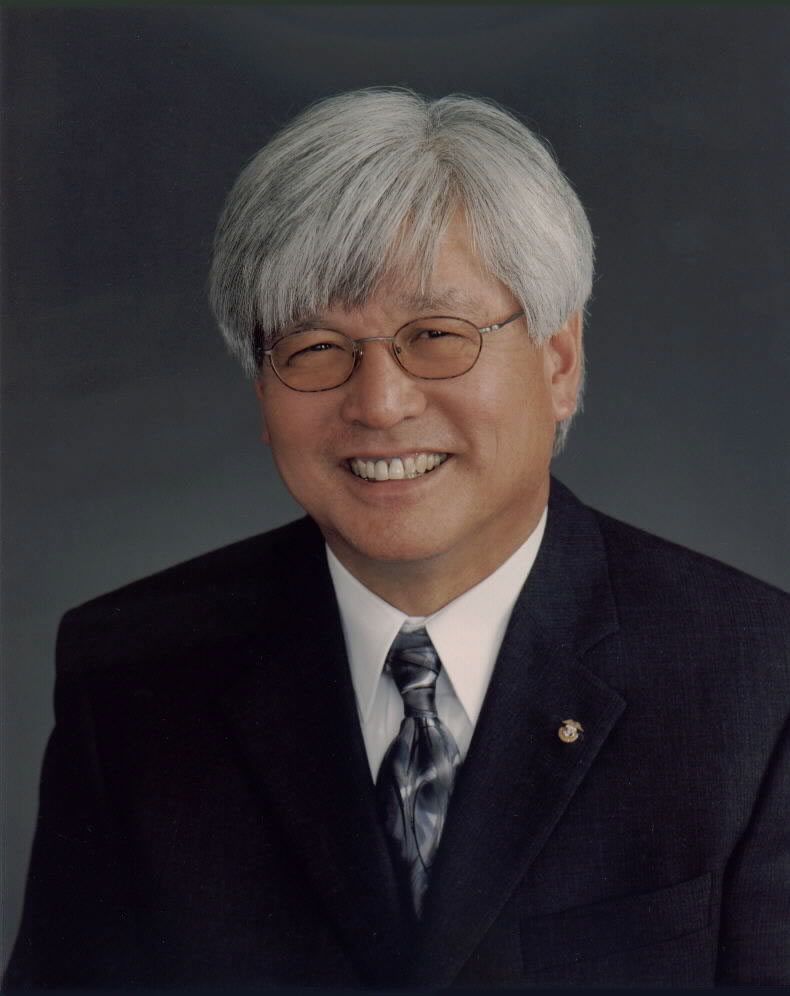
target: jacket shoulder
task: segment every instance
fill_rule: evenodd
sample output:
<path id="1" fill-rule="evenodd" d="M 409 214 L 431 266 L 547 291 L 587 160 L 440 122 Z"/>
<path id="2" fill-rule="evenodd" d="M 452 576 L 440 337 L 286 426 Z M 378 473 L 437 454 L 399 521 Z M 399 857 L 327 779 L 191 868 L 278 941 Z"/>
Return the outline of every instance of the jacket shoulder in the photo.
<path id="1" fill-rule="evenodd" d="M 293 554 L 315 553 L 316 544 L 321 545 L 320 533 L 311 519 L 305 517 L 267 532 L 241 540 L 215 550 L 194 557 L 101 595 L 70 611 L 77 612 L 100 609 L 123 602 L 131 602 L 175 591 L 195 591 L 235 582 L 245 583 L 253 576 L 256 584 L 260 584 L 268 566 Z"/>
<path id="2" fill-rule="evenodd" d="M 598 511 L 594 511 L 606 548 L 610 579 L 620 613 L 629 616 L 653 613 L 656 619 L 706 630 L 710 636 L 720 635 L 736 640 L 748 635 L 753 639 L 779 643 L 790 659 L 790 596 L 778 588 L 715 559 L 620 521 Z"/>
<path id="3" fill-rule="evenodd" d="M 269 618 L 274 617 L 283 599 L 325 567 L 323 541 L 316 525 L 306 517 L 268 532 L 214 550 L 135 581 L 69 610 L 59 624 L 57 657 L 59 674 L 111 668 L 117 673 L 120 666 L 139 667 L 145 661 L 152 667 L 169 657 L 201 661 L 209 648 L 222 642 L 231 633 L 236 643 L 253 631 L 260 633 Z"/>

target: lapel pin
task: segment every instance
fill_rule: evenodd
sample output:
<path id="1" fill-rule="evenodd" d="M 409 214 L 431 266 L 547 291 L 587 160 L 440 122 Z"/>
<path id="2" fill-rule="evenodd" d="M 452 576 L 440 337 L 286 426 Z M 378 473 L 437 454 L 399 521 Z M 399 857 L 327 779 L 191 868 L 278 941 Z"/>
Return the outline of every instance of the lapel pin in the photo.
<path id="1" fill-rule="evenodd" d="M 560 739 L 563 743 L 573 743 L 578 740 L 583 733 L 583 728 L 580 723 L 572 719 L 562 720 L 562 724 L 557 732 Z"/>

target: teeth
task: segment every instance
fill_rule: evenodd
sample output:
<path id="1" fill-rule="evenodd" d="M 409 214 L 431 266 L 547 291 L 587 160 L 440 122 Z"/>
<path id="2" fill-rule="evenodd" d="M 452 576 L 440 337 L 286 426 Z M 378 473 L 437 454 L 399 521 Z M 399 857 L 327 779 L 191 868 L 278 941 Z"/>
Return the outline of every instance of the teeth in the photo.
<path id="1" fill-rule="evenodd" d="M 403 463 L 399 458 L 395 458 L 390 462 L 388 475 L 390 480 L 403 479 L 405 472 Z"/>
<path id="2" fill-rule="evenodd" d="M 413 479 L 440 466 L 448 458 L 446 453 L 420 453 L 415 457 L 410 456 L 402 458 L 367 460 L 357 458 L 350 461 L 350 466 L 354 475 L 364 479 L 379 481 Z"/>

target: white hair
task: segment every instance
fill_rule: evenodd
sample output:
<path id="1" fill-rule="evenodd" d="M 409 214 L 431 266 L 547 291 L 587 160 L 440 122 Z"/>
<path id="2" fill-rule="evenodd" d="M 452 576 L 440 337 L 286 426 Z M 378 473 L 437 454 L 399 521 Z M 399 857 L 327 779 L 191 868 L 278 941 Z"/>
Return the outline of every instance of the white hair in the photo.
<path id="1" fill-rule="evenodd" d="M 583 311 L 592 287 L 593 239 L 583 207 L 549 151 L 525 125 L 495 103 L 458 94 L 431 101 L 409 90 L 372 88 L 332 96 L 311 106 L 280 131 L 246 166 L 229 194 L 216 233 L 210 281 L 210 302 L 228 346 L 250 376 L 258 375 L 258 346 L 300 318 L 339 302 L 351 308 L 362 306 L 383 279 L 397 273 L 427 286 L 440 241 L 455 211 L 463 209 L 473 243 L 484 267 L 511 290 L 525 312 L 530 337 L 539 345 L 558 330 L 575 310 Z M 555 451 L 562 447 L 570 419 L 558 425 Z"/>

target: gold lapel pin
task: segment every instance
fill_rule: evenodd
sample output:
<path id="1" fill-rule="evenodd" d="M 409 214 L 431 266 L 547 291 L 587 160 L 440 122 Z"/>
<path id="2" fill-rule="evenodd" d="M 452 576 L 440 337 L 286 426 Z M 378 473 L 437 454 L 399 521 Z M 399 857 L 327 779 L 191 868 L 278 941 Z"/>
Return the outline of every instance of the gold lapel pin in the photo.
<path id="1" fill-rule="evenodd" d="M 563 743 L 575 743 L 583 733 L 583 728 L 580 723 L 572 719 L 562 720 L 562 725 L 558 730 L 558 736 Z"/>

